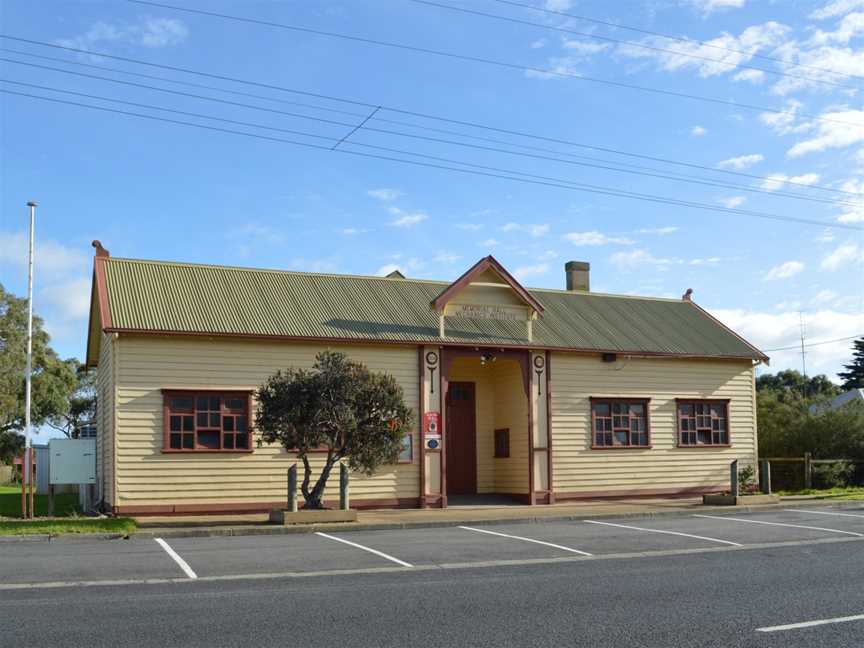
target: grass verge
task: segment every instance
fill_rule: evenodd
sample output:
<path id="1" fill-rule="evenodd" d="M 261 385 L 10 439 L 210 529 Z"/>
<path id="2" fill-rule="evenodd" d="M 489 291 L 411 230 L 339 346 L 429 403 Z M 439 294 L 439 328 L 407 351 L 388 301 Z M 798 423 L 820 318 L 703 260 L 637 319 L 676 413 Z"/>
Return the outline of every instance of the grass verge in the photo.
<path id="1" fill-rule="evenodd" d="M 0 520 L 0 536 L 46 534 L 54 535 L 73 534 L 108 533 L 115 534 L 127 534 L 133 532 L 137 527 L 133 519 L 127 518 L 68 518 L 25 521 L 21 520 Z"/>
<path id="2" fill-rule="evenodd" d="M 864 499 L 864 487 L 849 487 L 845 488 L 815 489 L 805 489 L 794 491 L 777 491 L 775 494 L 782 496 L 813 495 L 836 500 L 860 500 Z"/>
<path id="3" fill-rule="evenodd" d="M 19 517 L 21 513 L 21 486 L 0 486 L 0 517 Z M 64 517 L 75 514 L 78 510 L 78 495 L 74 493 L 63 493 L 55 495 L 55 517 Z M 35 515 L 39 517 L 48 516 L 48 495 L 34 495 Z"/>

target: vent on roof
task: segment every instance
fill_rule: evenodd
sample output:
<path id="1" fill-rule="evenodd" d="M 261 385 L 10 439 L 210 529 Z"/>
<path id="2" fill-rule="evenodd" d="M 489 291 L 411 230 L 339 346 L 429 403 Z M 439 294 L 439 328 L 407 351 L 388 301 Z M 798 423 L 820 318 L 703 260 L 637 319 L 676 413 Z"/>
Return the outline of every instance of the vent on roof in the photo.
<path id="1" fill-rule="evenodd" d="M 394 270 L 385 276 L 387 277 L 385 278 L 396 279 L 405 279 L 406 277 L 398 270 Z"/>
<path id="2" fill-rule="evenodd" d="M 566 288 L 569 291 L 590 291 L 590 264 L 586 262 L 574 261 L 570 261 L 565 264 Z"/>

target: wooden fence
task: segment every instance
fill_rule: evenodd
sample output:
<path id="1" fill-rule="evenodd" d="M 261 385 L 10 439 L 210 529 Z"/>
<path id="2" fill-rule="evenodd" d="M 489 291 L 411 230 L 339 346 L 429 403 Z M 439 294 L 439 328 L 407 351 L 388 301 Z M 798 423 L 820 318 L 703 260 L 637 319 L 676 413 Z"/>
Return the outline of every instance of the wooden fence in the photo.
<path id="1" fill-rule="evenodd" d="M 846 459 L 813 459 L 810 453 L 804 453 L 803 457 L 767 458 L 762 459 L 772 464 L 772 480 L 774 490 L 797 490 L 801 487 L 808 489 L 814 488 L 814 466 L 842 463 L 853 464 L 856 468 L 852 481 L 856 483 L 864 483 L 864 462 Z M 791 467 L 793 471 L 774 470 L 775 465 Z M 793 467 L 799 463 L 803 468 L 799 471 Z M 797 477 L 803 478 L 801 483 L 798 483 Z M 816 484 L 817 488 L 825 484 Z"/>

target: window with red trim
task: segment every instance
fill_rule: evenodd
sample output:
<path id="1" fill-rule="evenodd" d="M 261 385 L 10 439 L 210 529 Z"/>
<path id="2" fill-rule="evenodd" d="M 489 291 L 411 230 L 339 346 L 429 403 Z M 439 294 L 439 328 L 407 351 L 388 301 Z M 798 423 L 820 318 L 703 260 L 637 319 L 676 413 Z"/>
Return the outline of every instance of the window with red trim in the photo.
<path id="1" fill-rule="evenodd" d="M 250 413 L 250 394 L 246 392 L 165 392 L 163 398 L 165 425 L 164 452 L 218 451 L 233 452 L 251 452 Z"/>
<path id="2" fill-rule="evenodd" d="M 724 446 L 729 445 L 728 412 L 728 403 L 724 401 L 696 400 L 679 400 L 677 404 L 678 415 L 679 447 Z"/>
<path id="3" fill-rule="evenodd" d="M 645 448 L 650 446 L 648 414 L 648 400 L 606 399 L 591 398 L 593 429 L 593 440 L 592 444 L 594 448 L 623 448 L 628 447 Z"/>

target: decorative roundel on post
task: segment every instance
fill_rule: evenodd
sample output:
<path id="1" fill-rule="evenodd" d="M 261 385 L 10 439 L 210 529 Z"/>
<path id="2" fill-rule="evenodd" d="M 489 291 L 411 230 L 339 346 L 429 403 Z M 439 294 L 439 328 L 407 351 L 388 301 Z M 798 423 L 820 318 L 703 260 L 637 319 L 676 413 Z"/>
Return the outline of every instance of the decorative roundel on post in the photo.
<path id="1" fill-rule="evenodd" d="M 545 358 L 539 355 L 534 357 L 533 362 L 534 367 L 539 370 L 543 369 L 545 365 Z"/>
<path id="2" fill-rule="evenodd" d="M 439 441 L 436 439 L 428 439 L 427 442 L 427 447 L 430 449 L 437 449 L 439 446 Z"/>
<path id="3" fill-rule="evenodd" d="M 428 351 L 425 357 L 426 362 L 428 366 L 433 367 L 438 364 L 438 354 L 433 351 Z"/>

